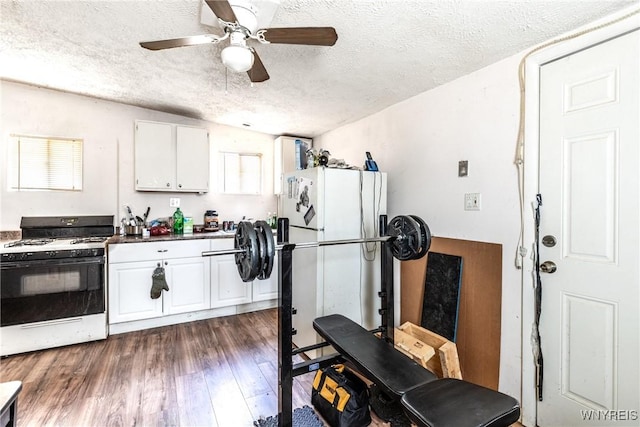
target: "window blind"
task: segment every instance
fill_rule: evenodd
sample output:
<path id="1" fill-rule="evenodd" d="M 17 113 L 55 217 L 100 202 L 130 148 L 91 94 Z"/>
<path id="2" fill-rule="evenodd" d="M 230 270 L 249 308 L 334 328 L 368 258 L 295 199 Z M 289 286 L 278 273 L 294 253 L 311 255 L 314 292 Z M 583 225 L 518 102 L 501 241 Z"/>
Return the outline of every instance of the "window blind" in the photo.
<path id="1" fill-rule="evenodd" d="M 14 170 L 11 188 L 18 190 L 71 190 L 78 191 L 82 189 L 82 149 L 83 141 L 79 139 L 70 139 L 15 136 L 14 163 Z"/>
<path id="2" fill-rule="evenodd" d="M 256 194 L 260 194 L 262 185 L 261 178 L 262 174 L 261 167 L 261 161 L 262 159 L 260 154 L 230 153 L 223 153 L 224 166 L 224 193 Z"/>

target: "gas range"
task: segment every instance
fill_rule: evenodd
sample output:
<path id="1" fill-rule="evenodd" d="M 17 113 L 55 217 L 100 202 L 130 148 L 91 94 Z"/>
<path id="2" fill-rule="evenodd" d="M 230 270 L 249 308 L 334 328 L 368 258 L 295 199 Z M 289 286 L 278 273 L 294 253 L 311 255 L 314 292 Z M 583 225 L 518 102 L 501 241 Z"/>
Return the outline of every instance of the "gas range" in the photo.
<path id="1" fill-rule="evenodd" d="M 22 217 L 20 226 L 22 239 L 0 245 L 0 356 L 107 338 L 105 248 L 106 240 L 114 234 L 113 215 L 98 216 L 30 217 Z"/>
<path id="2" fill-rule="evenodd" d="M 69 258 L 80 258 L 104 255 L 105 242 L 114 233 L 113 222 L 113 216 L 78 216 L 74 217 L 23 217 L 21 223 L 22 239 L 0 245 L 1 261 L 24 261 Z"/>

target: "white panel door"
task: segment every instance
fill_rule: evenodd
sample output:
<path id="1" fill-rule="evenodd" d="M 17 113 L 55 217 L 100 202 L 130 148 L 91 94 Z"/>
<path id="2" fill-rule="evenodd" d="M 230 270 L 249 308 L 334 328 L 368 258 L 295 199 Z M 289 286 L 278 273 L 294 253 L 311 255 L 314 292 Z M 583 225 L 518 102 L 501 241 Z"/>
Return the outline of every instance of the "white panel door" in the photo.
<path id="1" fill-rule="evenodd" d="M 153 282 L 152 275 L 159 262 L 153 261 L 142 261 L 110 264 L 108 268 L 109 272 L 108 293 L 109 297 L 108 316 L 110 324 L 160 317 L 163 313 L 163 298 L 152 299 L 150 293 Z"/>
<path id="2" fill-rule="evenodd" d="M 554 274 L 542 273 L 541 345 L 544 358 L 543 400 L 538 403 L 538 424 L 542 427 L 555 426 L 638 425 L 639 393 L 640 251 L 639 206 L 640 184 L 639 119 L 640 33 L 636 31 L 544 65 L 540 70 L 540 191 L 542 198 L 540 236 L 554 236 L 557 244 L 540 245 L 540 262 L 550 261 L 558 265 Z"/>
<path id="3" fill-rule="evenodd" d="M 191 312 L 201 310 L 205 310 L 210 308 L 210 284 L 209 269 L 210 263 L 208 259 L 201 257 L 189 258 L 170 259 L 166 261 L 165 266 L 168 281 L 169 291 L 163 292 L 165 314 L 173 314 Z"/>
<path id="4" fill-rule="evenodd" d="M 252 282 L 243 282 L 239 276 L 234 257 L 230 255 L 211 257 L 211 307 L 216 308 L 249 303 L 252 301 Z"/>
<path id="5" fill-rule="evenodd" d="M 269 278 L 262 280 L 257 279 L 253 281 L 252 301 L 254 302 L 278 299 L 278 258 L 276 254 L 273 266 L 272 272 Z"/>

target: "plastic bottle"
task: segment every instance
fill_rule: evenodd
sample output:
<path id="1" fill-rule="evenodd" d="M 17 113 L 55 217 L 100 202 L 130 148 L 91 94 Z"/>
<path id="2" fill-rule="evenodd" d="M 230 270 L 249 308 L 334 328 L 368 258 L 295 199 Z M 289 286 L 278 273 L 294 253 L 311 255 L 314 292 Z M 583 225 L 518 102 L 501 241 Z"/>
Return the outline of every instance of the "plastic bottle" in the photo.
<path id="1" fill-rule="evenodd" d="M 174 234 L 182 234 L 184 229 L 184 217 L 179 207 L 178 207 L 174 213 L 173 216 L 173 228 Z"/>

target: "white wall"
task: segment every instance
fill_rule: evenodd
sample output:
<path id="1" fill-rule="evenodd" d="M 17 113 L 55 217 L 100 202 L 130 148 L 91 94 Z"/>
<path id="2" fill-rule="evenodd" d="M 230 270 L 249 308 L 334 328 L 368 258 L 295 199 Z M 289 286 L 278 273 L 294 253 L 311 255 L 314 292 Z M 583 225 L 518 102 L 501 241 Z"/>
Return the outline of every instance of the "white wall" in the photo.
<path id="1" fill-rule="evenodd" d="M 381 170 L 388 172 L 388 209 L 390 218 L 399 214 L 416 214 L 424 219 L 435 236 L 499 243 L 503 245 L 503 281 L 500 390 L 514 396 L 520 396 L 520 339 L 520 272 L 514 266 L 520 220 L 518 206 L 517 178 L 514 157 L 518 121 L 519 95 L 517 68 L 521 55 L 517 55 L 395 105 L 359 121 L 334 130 L 314 139 L 314 146 L 328 149 L 333 157 L 344 158 L 348 163 L 359 166 L 364 163 L 365 151 L 370 151 Z M 481 192 L 481 211 L 463 211 L 464 193 Z M 469 160 L 469 176 L 462 178 L 457 176 L 459 160 Z"/>
<path id="2" fill-rule="evenodd" d="M 0 230 L 18 230 L 21 216 L 114 214 L 117 222 L 124 215 L 123 205 L 130 205 L 135 214 L 142 216 L 147 206 L 151 207 L 150 218 L 170 216 L 175 209 L 169 207 L 169 197 L 180 197 L 182 210 L 186 216 L 194 216 L 194 224 L 202 224 L 204 212 L 209 209 L 217 209 L 221 221 L 227 219 L 237 221 L 243 216 L 261 218 L 276 210 L 276 199 L 273 195 L 273 136 L 156 111 L 16 83 L 1 81 L 0 86 L 0 135 L 2 147 L 0 153 Z M 211 152 L 211 191 L 206 194 L 138 192 L 134 190 L 133 149 L 134 123 L 136 119 L 191 125 L 207 128 L 210 134 Z M 84 159 L 83 190 L 79 192 L 8 191 L 6 179 L 8 141 L 11 134 L 18 134 L 82 138 L 84 142 Z M 217 178 L 218 154 L 221 150 L 263 153 L 263 196 L 227 195 L 218 193 Z"/>

